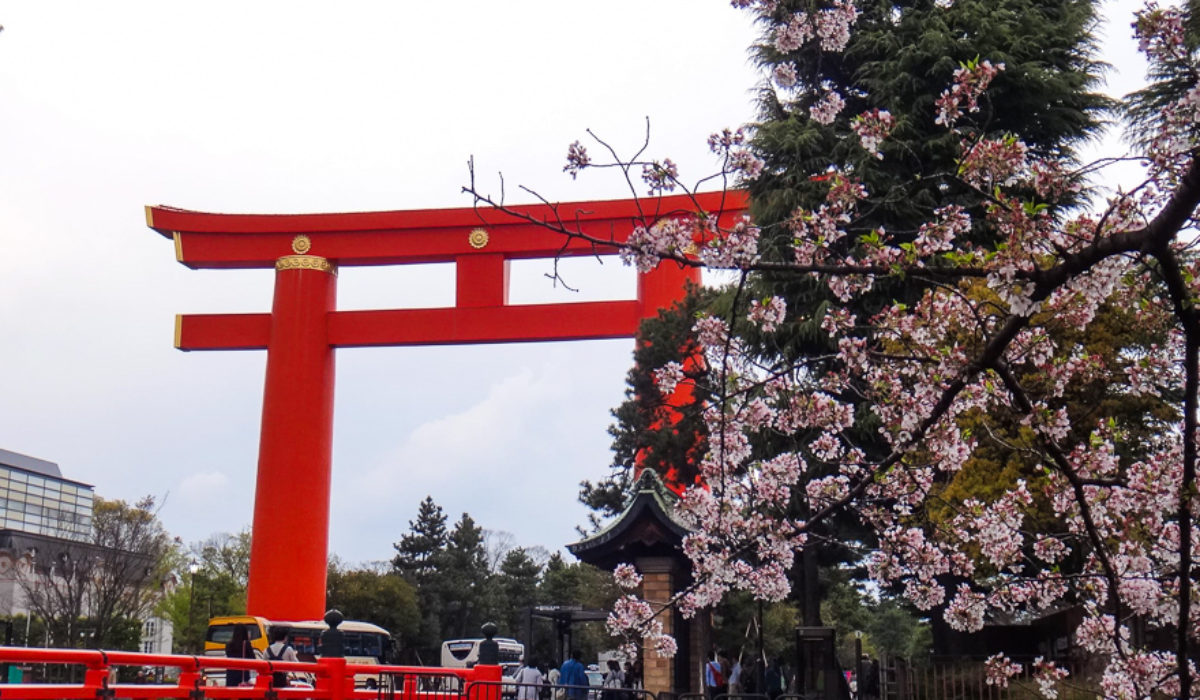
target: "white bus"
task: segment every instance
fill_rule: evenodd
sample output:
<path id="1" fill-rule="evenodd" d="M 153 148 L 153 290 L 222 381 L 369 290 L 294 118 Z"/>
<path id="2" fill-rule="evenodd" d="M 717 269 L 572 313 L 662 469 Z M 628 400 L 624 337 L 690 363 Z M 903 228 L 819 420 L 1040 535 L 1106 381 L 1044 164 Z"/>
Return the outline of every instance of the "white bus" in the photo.
<path id="1" fill-rule="evenodd" d="M 469 668 L 475 666 L 478 662 L 480 643 L 485 640 L 481 639 L 470 639 L 448 640 L 443 643 L 441 651 L 441 666 L 447 668 Z M 525 648 L 523 644 L 513 639 L 496 637 L 494 641 L 499 645 L 499 665 L 504 668 L 504 675 L 511 676 L 520 665 L 524 656 Z"/>

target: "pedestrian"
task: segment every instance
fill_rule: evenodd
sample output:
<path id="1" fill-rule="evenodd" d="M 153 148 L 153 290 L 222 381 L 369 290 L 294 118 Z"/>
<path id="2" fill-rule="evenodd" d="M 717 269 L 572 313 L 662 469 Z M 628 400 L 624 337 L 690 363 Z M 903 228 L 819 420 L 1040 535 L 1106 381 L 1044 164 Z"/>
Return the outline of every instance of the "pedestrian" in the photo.
<path id="1" fill-rule="evenodd" d="M 547 678 L 552 689 L 552 700 L 564 700 L 564 692 L 562 688 L 558 687 L 560 683 L 561 673 L 558 666 L 552 666 L 547 674 Z"/>
<path id="2" fill-rule="evenodd" d="M 740 692 L 746 695 L 753 695 L 759 693 L 759 670 L 755 658 L 751 657 L 743 665 L 741 673 L 741 683 Z"/>
<path id="3" fill-rule="evenodd" d="M 769 700 L 775 700 L 783 693 L 785 688 L 784 681 L 784 674 L 782 668 L 782 659 L 776 658 L 769 663 L 764 676 L 764 690 Z"/>
<path id="4" fill-rule="evenodd" d="M 620 700 L 621 690 L 624 685 L 624 675 L 618 662 L 612 658 L 607 661 L 607 670 L 604 675 L 602 685 L 604 689 L 602 693 L 602 700 Z"/>
<path id="5" fill-rule="evenodd" d="M 642 660 L 639 658 L 632 663 L 631 680 L 631 687 L 637 690 L 644 690 L 643 667 Z"/>
<path id="6" fill-rule="evenodd" d="M 287 627 L 277 627 L 272 629 L 270 634 L 271 642 L 266 651 L 266 658 L 271 661 L 298 662 L 299 660 L 295 650 L 287 641 Z M 281 671 L 275 671 L 272 678 L 272 688 L 289 687 L 289 673 Z"/>
<path id="7" fill-rule="evenodd" d="M 571 651 L 570 658 L 564 662 L 560 671 L 560 682 L 565 687 L 565 696 L 567 700 L 585 700 L 588 693 L 588 679 L 582 661 L 582 652 L 576 649 Z"/>
<path id="8" fill-rule="evenodd" d="M 517 700 L 538 700 L 540 692 L 545 680 L 541 672 L 533 661 L 527 660 L 514 676 L 514 680 L 517 685 L 516 694 Z"/>
<path id="9" fill-rule="evenodd" d="M 859 696 L 863 700 L 878 700 L 880 693 L 880 669 L 878 659 L 870 659 L 864 654 L 863 673 L 863 677 L 857 680 L 857 684 Z"/>
<path id="10" fill-rule="evenodd" d="M 234 625 L 231 637 L 225 647 L 225 657 L 232 659 L 238 658 L 247 659 L 254 659 L 254 651 L 250 642 L 246 626 L 242 625 Z M 249 670 L 226 669 L 226 687 L 237 687 L 249 680 Z"/>
<path id="11" fill-rule="evenodd" d="M 709 700 L 712 700 L 718 696 L 727 693 L 727 687 L 726 678 L 719 660 L 717 652 L 713 651 L 709 653 L 708 659 L 705 665 L 705 689 Z"/>
<path id="12" fill-rule="evenodd" d="M 741 684 L 742 674 L 742 667 L 740 658 L 733 663 L 728 679 L 729 693 L 732 695 L 740 695 L 742 692 Z"/>

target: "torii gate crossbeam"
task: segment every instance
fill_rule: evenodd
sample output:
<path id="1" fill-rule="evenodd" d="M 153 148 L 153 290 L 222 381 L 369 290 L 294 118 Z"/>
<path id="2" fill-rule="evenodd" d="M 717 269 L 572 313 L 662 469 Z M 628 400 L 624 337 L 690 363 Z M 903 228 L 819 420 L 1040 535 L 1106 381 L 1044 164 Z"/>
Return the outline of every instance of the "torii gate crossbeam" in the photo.
<path id="1" fill-rule="evenodd" d="M 508 260 L 613 253 L 616 246 L 596 246 L 579 238 L 569 239 L 523 217 L 550 222 L 564 220 L 574 229 L 612 243 L 623 243 L 635 227 L 701 209 L 727 227 L 747 209 L 744 192 L 731 191 L 654 199 L 588 202 L 512 207 L 520 216 L 475 208 L 334 214 L 256 215 L 202 213 L 162 206 L 145 207 L 148 226 L 174 241 L 177 261 L 191 268 L 276 268 L 274 298 L 270 314 L 210 314 L 176 316 L 175 346 L 183 350 L 267 349 L 268 353 L 253 524 L 247 611 L 272 619 L 317 619 L 324 612 L 333 424 L 334 348 L 346 347 L 489 343 L 633 337 L 641 320 L 682 298 L 687 281 L 699 282 L 698 270 L 668 262 L 638 277 L 637 300 L 512 306 L 507 303 L 507 264 Z M 336 275 L 339 266 L 385 265 L 450 262 L 456 265 L 456 304 L 450 308 L 347 311 L 336 310 Z M 309 505 L 301 522 L 285 517 L 299 501 Z"/>

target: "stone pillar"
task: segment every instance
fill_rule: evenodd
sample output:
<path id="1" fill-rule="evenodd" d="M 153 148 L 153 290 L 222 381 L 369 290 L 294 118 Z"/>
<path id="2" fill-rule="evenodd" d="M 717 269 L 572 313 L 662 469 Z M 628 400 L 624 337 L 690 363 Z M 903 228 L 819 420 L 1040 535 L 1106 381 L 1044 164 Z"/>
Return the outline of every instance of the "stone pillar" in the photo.
<path id="1" fill-rule="evenodd" d="M 675 590 L 676 565 L 669 557 L 645 557 L 637 559 L 635 565 L 643 577 L 640 595 L 656 609 L 665 605 L 671 598 Z M 656 694 L 675 690 L 673 681 L 674 679 L 675 659 L 659 657 L 653 648 L 645 648 L 643 652 L 643 680 L 645 690 Z M 673 611 L 669 609 L 659 613 L 657 619 L 662 622 L 664 634 L 673 635 Z"/>

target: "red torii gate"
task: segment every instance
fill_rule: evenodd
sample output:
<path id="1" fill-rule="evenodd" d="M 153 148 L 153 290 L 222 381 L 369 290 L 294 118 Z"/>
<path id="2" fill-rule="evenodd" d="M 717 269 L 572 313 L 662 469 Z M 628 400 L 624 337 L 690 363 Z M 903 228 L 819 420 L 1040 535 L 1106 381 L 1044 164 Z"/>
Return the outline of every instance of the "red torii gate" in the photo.
<path id="1" fill-rule="evenodd" d="M 600 239 L 623 243 L 635 226 L 703 209 L 727 227 L 748 205 L 742 191 L 647 199 L 516 206 L 513 214 L 474 208 L 330 214 L 258 215 L 201 213 L 164 206 L 146 206 L 147 226 L 174 240 L 177 261 L 191 268 L 276 268 L 272 313 L 177 315 L 174 346 L 182 350 L 268 350 L 247 599 L 247 612 L 272 619 L 317 619 L 324 614 L 333 418 L 334 349 L 341 347 L 455 344 L 597 339 L 635 336 L 640 322 L 682 298 L 687 281 L 699 282 L 699 271 L 669 261 L 638 277 L 637 300 L 525 305 L 507 304 L 507 260 L 615 253 L 615 247 L 595 246 L 580 238 L 569 239 L 535 222 L 564 220 L 570 227 Z M 456 264 L 456 304 L 451 308 L 336 311 L 336 278 L 338 266 L 385 265 L 448 262 Z M 298 501 L 312 504 L 301 522 L 282 518 Z"/>

